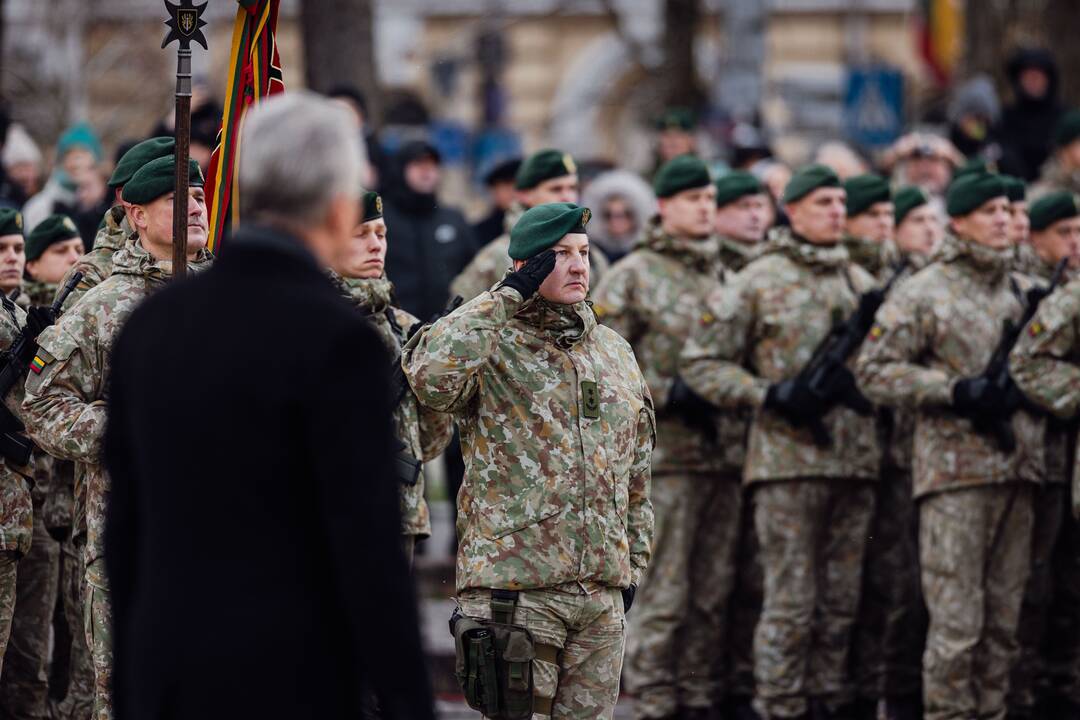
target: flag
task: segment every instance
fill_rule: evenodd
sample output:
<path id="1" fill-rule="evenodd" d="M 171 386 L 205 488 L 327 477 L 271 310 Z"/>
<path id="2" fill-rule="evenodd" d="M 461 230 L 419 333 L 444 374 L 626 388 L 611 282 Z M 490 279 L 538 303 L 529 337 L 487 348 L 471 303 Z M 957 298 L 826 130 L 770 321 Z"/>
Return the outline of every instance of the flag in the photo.
<path id="1" fill-rule="evenodd" d="M 208 248 L 214 253 L 219 249 L 228 228 L 238 222 L 239 201 L 236 184 L 240 129 L 244 115 L 249 108 L 267 96 L 284 91 L 283 77 L 275 38 L 280 0 L 237 0 L 239 5 L 233 31 L 223 117 L 207 175 L 207 206 L 210 210 Z"/>
<path id="2" fill-rule="evenodd" d="M 920 0 L 917 16 L 917 30 L 919 49 L 923 59 L 938 85 L 943 87 L 948 85 L 961 57 L 963 40 L 964 10 L 961 0 Z"/>

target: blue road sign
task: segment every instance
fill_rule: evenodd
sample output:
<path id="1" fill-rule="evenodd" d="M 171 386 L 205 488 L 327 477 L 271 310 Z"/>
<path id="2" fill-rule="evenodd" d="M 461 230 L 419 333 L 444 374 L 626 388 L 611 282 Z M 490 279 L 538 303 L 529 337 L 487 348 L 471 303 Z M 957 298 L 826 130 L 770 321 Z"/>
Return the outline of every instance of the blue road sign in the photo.
<path id="1" fill-rule="evenodd" d="M 860 146 L 873 147 L 886 145 L 898 138 L 903 129 L 903 76 L 898 69 L 887 66 L 850 68 L 848 75 L 844 101 L 844 126 L 848 139 Z"/>

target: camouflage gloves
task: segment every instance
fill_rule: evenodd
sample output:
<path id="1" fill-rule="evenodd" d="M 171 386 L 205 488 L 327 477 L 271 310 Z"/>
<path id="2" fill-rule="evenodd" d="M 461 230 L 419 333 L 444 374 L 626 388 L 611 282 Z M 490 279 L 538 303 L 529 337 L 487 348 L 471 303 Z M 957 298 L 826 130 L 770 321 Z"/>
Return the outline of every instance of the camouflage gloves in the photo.
<path id="1" fill-rule="evenodd" d="M 549 248 L 528 259 L 522 267 L 511 273 L 500 283 L 499 287 L 510 287 L 518 291 L 526 301 L 538 291 L 540 286 L 553 270 L 556 264 L 556 256 L 554 250 Z"/>

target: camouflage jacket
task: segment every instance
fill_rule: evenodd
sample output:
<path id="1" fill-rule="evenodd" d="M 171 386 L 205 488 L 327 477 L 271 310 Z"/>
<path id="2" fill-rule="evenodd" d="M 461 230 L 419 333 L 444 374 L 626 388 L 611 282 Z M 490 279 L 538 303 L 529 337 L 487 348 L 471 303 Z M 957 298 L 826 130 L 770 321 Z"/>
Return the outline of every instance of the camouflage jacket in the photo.
<path id="1" fill-rule="evenodd" d="M 740 271 L 749 263 L 761 255 L 764 248 L 764 243 L 750 244 L 740 242 L 720 235 L 719 240 L 719 258 L 721 263 L 726 270 L 736 273 Z"/>
<path id="2" fill-rule="evenodd" d="M 1023 308 L 1010 286 L 1007 270 L 1011 260 L 1009 252 L 997 251 L 948 235 L 931 263 L 893 292 L 877 313 L 875 325 L 861 348 L 857 364 L 858 385 L 871 400 L 889 406 L 916 410 L 914 442 L 913 482 L 917 498 L 938 491 L 1021 480 L 1040 482 L 1042 475 L 1042 423 L 1024 412 L 1015 413 L 1012 422 L 1019 446 L 1011 455 L 999 451 L 995 440 L 976 432 L 970 421 L 951 412 L 953 386 L 958 379 L 982 374 L 999 340 L 1004 320 L 1017 321 Z"/>
<path id="3" fill-rule="evenodd" d="M 32 535 L 33 507 L 31 483 L 33 468 L 26 466 L 16 467 L 0 456 L 0 552 L 14 552 L 23 556 L 30 548 Z M 5 301 L 0 309 L 0 347 L 9 348 L 25 322 L 25 311 L 10 301 Z M 17 382 L 5 402 L 9 409 L 22 419 L 20 408 L 23 396 L 22 383 Z"/>
<path id="4" fill-rule="evenodd" d="M 376 330 L 396 362 L 400 362 L 401 351 L 407 332 L 418 321 L 414 316 L 392 305 L 392 283 L 384 277 L 377 279 L 347 279 L 332 273 L 331 277 L 346 299 L 364 315 Z M 446 448 L 453 434 L 452 421 L 450 414 L 436 412 L 420 405 L 411 390 L 394 411 L 396 435 L 414 457 L 424 462 L 433 460 Z M 422 471 L 416 485 L 401 485 L 402 534 L 428 537 L 431 533 L 429 510 L 424 496 L 425 479 Z"/>
<path id="5" fill-rule="evenodd" d="M 57 288 L 63 288 L 71 276 L 76 272 L 83 272 L 83 277 L 63 305 L 65 310 L 70 308 L 89 290 L 102 282 L 112 274 L 114 263 L 114 254 L 126 245 L 134 241 L 135 235 L 121 206 L 115 206 L 106 212 L 103 227 L 98 231 L 92 248 L 77 261 L 68 271 Z"/>
<path id="6" fill-rule="evenodd" d="M 39 336 L 38 362 L 28 376 L 23 411 L 32 439 L 45 451 L 57 458 L 75 461 L 75 523 L 79 529 L 84 518 L 87 537 L 85 559 L 88 566 L 103 555 L 103 528 L 108 487 L 101 454 L 105 421 L 111 347 L 127 319 L 141 301 L 163 286 L 171 275 L 171 261 L 156 259 L 134 241 L 115 254 L 113 274 L 86 293 L 80 302 L 65 312 L 56 323 Z M 189 266 L 194 273 L 209 267 L 210 256 L 205 250 Z"/>
<path id="7" fill-rule="evenodd" d="M 630 343 L 637 358 L 657 409 L 657 445 L 653 457 L 653 472 L 739 473 L 743 465 L 746 421 L 732 414 L 722 422 L 718 416 L 714 436 L 708 439 L 700 429 L 690 428 L 675 414 L 667 411 L 669 391 L 678 371 L 679 355 L 693 328 L 708 318 L 705 299 L 721 286 L 722 267 L 718 260 L 718 242 L 712 238 L 705 240 L 677 239 L 666 234 L 654 218 L 647 227 L 638 247 L 614 266 L 596 288 L 593 297 L 598 318 Z"/>
<path id="8" fill-rule="evenodd" d="M 796 239 L 787 228 L 772 234 L 766 253 L 751 263 L 708 300 L 712 320 L 697 326 L 680 359 L 683 378 L 696 392 L 720 407 L 754 410 L 746 455 L 744 478 L 747 482 L 803 478 L 876 479 L 880 453 L 874 433 L 865 433 L 866 421 L 844 406 L 831 409 L 822 419 L 832 438 L 831 448 L 817 447 L 808 428 L 796 428 L 779 415 L 762 407 L 769 384 L 796 376 L 832 327 L 834 311 L 846 316 L 856 309 L 859 294 L 875 286 L 874 278 L 850 261 L 843 246 L 818 246 Z"/>
<path id="9" fill-rule="evenodd" d="M 505 232 L 480 250 L 473 259 L 452 282 L 450 288 L 451 296 L 461 296 L 466 303 L 497 284 L 512 266 L 512 261 L 509 256 L 510 232 L 527 209 L 516 201 L 506 212 L 504 222 Z M 611 265 L 599 248 L 590 247 L 590 285 L 594 288 Z"/>
<path id="10" fill-rule="evenodd" d="M 466 473 L 458 499 L 457 588 L 542 588 L 573 582 L 622 587 L 639 582 L 649 560 L 654 519 L 649 496 L 651 455 L 656 435 L 651 398 L 629 344 L 610 329 L 598 324 L 588 303 L 560 307 L 537 297 L 525 303 L 517 291 L 506 287 L 484 293 L 413 337 L 406 347 L 403 365 L 420 402 L 435 410 L 453 412 L 460 432 Z"/>

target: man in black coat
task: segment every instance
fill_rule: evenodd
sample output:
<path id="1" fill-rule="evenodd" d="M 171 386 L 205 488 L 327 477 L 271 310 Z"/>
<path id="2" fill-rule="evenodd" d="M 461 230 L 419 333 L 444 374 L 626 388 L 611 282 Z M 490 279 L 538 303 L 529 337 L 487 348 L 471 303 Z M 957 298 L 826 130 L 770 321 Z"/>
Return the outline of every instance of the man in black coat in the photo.
<path id="1" fill-rule="evenodd" d="M 251 220 L 230 239 L 213 269 L 160 293 L 135 311 L 114 347 L 105 452 L 112 483 L 106 534 L 106 565 L 114 594 L 115 718 L 356 718 L 368 688 L 375 690 L 386 718 L 433 718 L 432 699 L 421 651 L 414 592 L 400 547 L 397 486 L 392 475 L 387 356 L 375 334 L 337 295 L 322 269 L 344 249 L 356 220 L 358 179 L 355 127 L 343 110 L 307 93 L 292 93 L 263 103 L 247 117 L 240 168 L 242 216 Z"/>
<path id="2" fill-rule="evenodd" d="M 439 205 L 436 194 L 441 176 L 441 157 L 434 147 L 424 141 L 413 141 L 403 146 L 396 156 L 396 175 L 384 184 L 385 218 L 389 229 L 386 271 L 395 288 L 395 293 L 401 308 L 425 321 L 444 308 L 448 300 L 450 283 L 469 262 L 478 250 L 469 224 L 458 209 Z"/>

